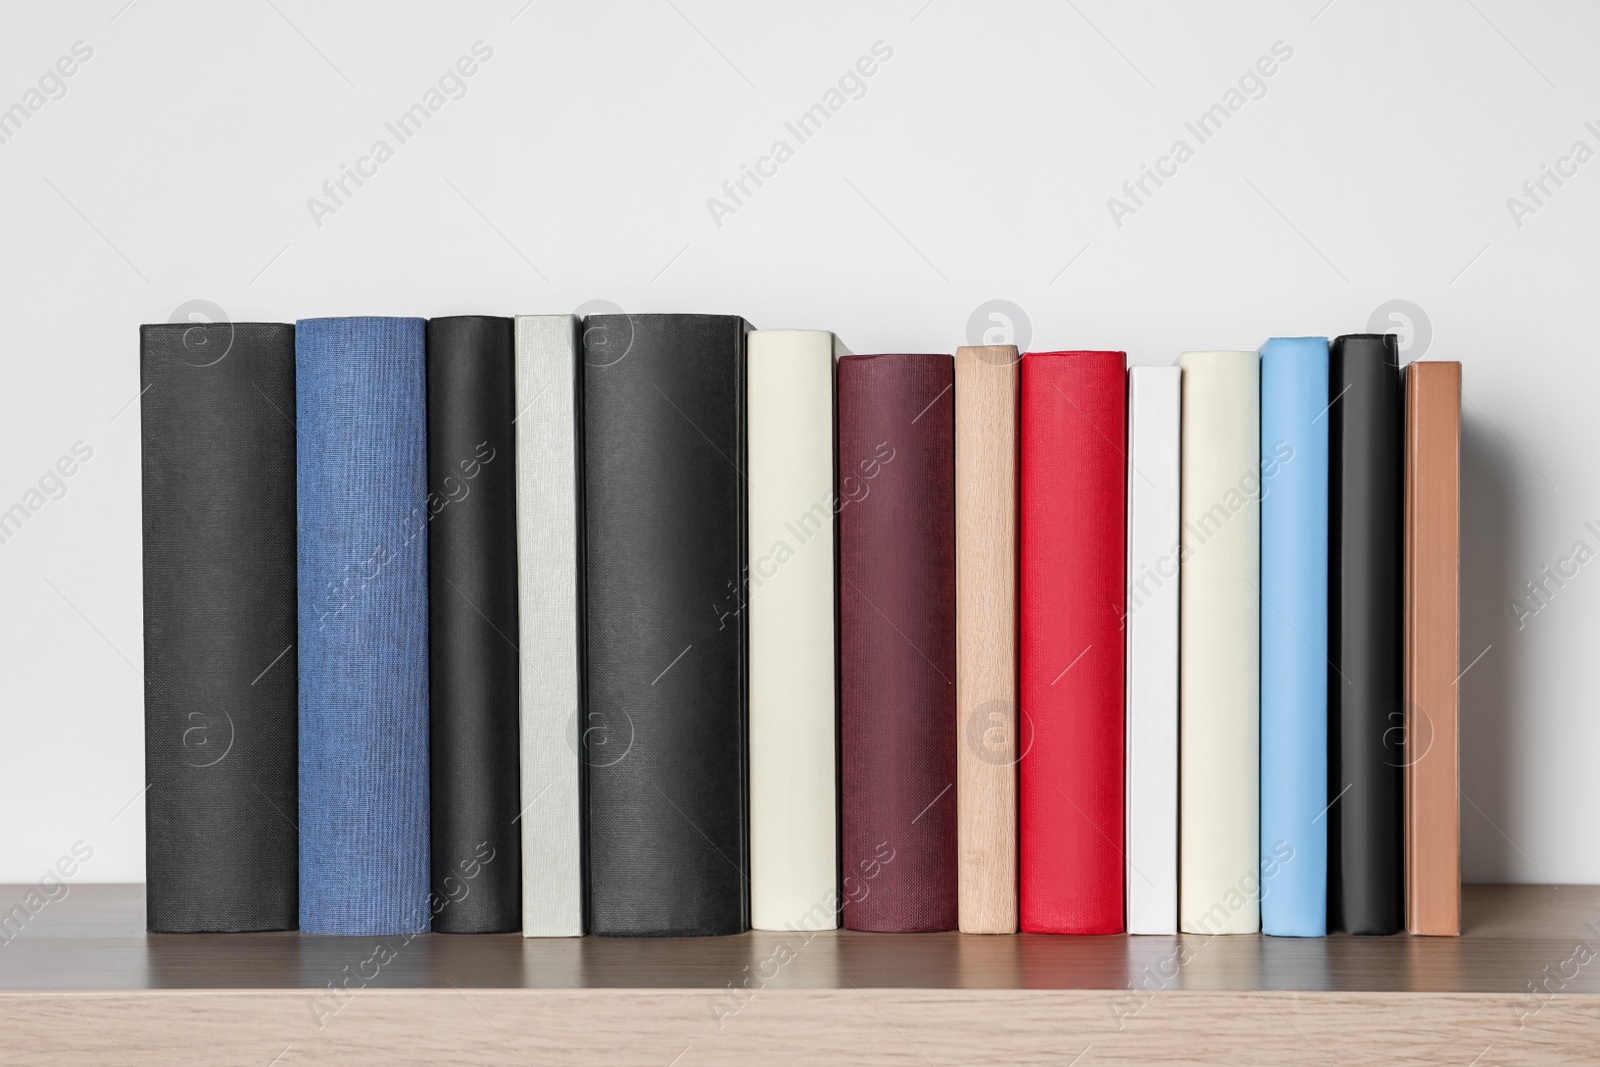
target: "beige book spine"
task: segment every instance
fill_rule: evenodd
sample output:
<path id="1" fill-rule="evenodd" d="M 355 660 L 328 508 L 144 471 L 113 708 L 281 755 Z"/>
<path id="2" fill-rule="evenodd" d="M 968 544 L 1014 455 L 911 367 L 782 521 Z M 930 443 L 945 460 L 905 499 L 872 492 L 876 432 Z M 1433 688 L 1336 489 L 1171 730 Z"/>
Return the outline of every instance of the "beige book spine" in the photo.
<path id="1" fill-rule="evenodd" d="M 957 723 L 958 778 L 959 929 L 966 933 L 1014 933 L 1018 925 L 1016 742 L 1017 413 L 1020 363 L 1013 346 L 960 347 L 955 356 Z"/>

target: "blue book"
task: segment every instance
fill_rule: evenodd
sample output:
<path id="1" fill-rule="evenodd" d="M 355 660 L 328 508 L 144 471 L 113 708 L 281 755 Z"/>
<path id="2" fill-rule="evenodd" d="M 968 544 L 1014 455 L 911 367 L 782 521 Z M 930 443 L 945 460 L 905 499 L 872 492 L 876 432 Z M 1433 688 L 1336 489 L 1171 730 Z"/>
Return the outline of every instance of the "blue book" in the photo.
<path id="1" fill-rule="evenodd" d="M 298 321 L 295 333 L 298 547 L 299 765 L 299 922 L 303 932 L 376 937 L 430 930 L 430 858 L 428 520 L 435 502 L 429 499 L 425 383 L 425 322 L 419 318 L 335 318 Z"/>
<path id="2" fill-rule="evenodd" d="M 1261 919 L 1266 935 L 1321 936 L 1327 932 L 1328 792 L 1329 449 L 1329 348 L 1326 338 L 1271 338 L 1261 349 L 1260 798 Z"/>

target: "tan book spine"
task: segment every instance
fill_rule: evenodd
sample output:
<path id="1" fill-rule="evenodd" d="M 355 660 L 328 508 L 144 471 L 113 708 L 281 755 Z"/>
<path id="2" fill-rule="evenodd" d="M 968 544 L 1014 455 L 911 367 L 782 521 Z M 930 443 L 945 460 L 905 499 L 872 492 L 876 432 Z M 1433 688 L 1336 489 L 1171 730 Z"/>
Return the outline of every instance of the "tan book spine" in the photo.
<path id="1" fill-rule="evenodd" d="M 1461 363 L 1455 362 L 1413 362 L 1407 369 L 1406 395 L 1405 588 L 1405 782 L 1406 922 L 1412 935 L 1460 935 L 1459 746 L 1459 465 Z"/>
<path id="2" fill-rule="evenodd" d="M 1017 873 L 1016 706 L 1017 416 L 1020 357 L 1013 346 L 960 347 L 955 359 L 956 565 L 958 814 L 959 928 L 964 933 L 1015 933 L 1018 920 Z"/>

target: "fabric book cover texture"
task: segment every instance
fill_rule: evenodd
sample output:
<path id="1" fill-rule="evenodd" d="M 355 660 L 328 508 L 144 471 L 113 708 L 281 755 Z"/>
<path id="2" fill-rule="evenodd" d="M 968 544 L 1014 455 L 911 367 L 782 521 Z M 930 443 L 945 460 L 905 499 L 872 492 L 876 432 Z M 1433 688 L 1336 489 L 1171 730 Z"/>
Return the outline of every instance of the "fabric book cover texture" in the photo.
<path id="1" fill-rule="evenodd" d="M 1179 523 L 1181 371 L 1178 367 L 1133 367 L 1128 372 L 1127 598 L 1123 615 L 1127 661 L 1126 852 L 1127 929 L 1132 934 L 1173 934 L 1177 932 L 1178 891 L 1178 833 Z"/>
<path id="2" fill-rule="evenodd" d="M 518 722 L 519 675 L 515 460 L 512 421 L 514 417 L 513 321 L 505 317 L 463 316 L 429 319 L 426 334 L 427 441 L 428 461 L 430 664 L 431 880 L 434 899 L 445 902 L 433 917 L 433 931 L 448 933 L 514 932 L 521 929 Z"/>
<path id="3" fill-rule="evenodd" d="M 581 358 L 579 321 L 571 315 L 520 316 L 515 319 L 515 475 L 520 671 L 520 807 L 517 821 L 522 837 L 522 926 L 525 936 L 579 936 L 584 934 L 580 734 L 583 713 L 581 501 Z"/>
<path id="4" fill-rule="evenodd" d="M 749 861 L 746 816 L 747 594 L 746 590 L 745 321 L 738 317 L 707 315 L 591 316 L 584 321 L 584 460 L 587 698 L 585 726 L 589 860 L 588 912 L 592 933 L 613 935 L 662 936 L 733 934 L 748 928 Z"/>
<path id="5" fill-rule="evenodd" d="M 310 933 L 374 936 L 428 931 L 436 900 L 430 908 L 428 498 L 425 321 L 418 318 L 359 317 L 299 320 L 295 331 L 298 519 L 300 927 Z"/>
<path id="6" fill-rule="evenodd" d="M 1353 934 L 1392 934 L 1404 927 L 1403 851 L 1402 846 L 1404 760 L 1403 567 L 1404 384 L 1394 335 L 1339 336 L 1331 347 L 1330 415 L 1330 764 L 1328 810 L 1330 852 L 1329 915 L 1331 928 Z"/>
<path id="7" fill-rule="evenodd" d="M 1105 934 L 1124 930 L 1124 615 L 1126 548 L 1126 358 L 1122 352 L 1049 352 L 1024 355 L 1021 374 L 1020 689 L 1024 722 L 1019 732 L 1020 921 L 1023 932 Z"/>
<path id="8" fill-rule="evenodd" d="M 288 930 L 297 927 L 297 744 L 295 526 L 294 331 L 287 323 L 145 324 L 140 331 L 146 813 L 147 925 L 152 932 Z M 54 469 L 64 479 L 94 451 L 80 440 Z"/>
<path id="9" fill-rule="evenodd" d="M 1017 928 L 1017 689 L 1017 458 L 1019 354 L 1014 346 L 958 347 L 954 361 L 956 508 L 957 729 L 959 874 L 959 930 L 968 933 L 1014 933 Z"/>
<path id="10" fill-rule="evenodd" d="M 1460 934 L 1459 739 L 1458 735 L 1460 494 L 1459 480 L 1461 363 L 1418 361 L 1406 368 L 1406 564 L 1405 575 L 1406 683 L 1405 763 L 1407 928 L 1412 934 L 1456 936 Z"/>
<path id="11" fill-rule="evenodd" d="M 891 932 L 949 931 L 958 925 L 956 666 L 955 511 L 953 360 L 949 355 L 897 354 L 843 357 L 837 366 L 842 888 L 846 929 Z"/>
<path id="12" fill-rule="evenodd" d="M 1262 930 L 1271 935 L 1322 936 L 1326 931 L 1327 908 L 1328 628 L 1328 461 L 1329 355 L 1325 337 L 1271 338 L 1261 349 L 1261 418 L 1260 721 Z"/>
<path id="13" fill-rule="evenodd" d="M 748 395 L 750 712 L 749 716 L 751 895 L 752 927 L 763 930 L 832 929 L 838 926 L 838 882 L 834 540 L 834 364 L 837 342 L 829 331 L 757 330 L 748 337 Z"/>
<path id="14" fill-rule="evenodd" d="M 1260 929 L 1259 812 L 1259 547 L 1260 455 L 1259 359 L 1254 351 L 1187 352 L 1179 359 L 1183 373 L 1181 482 L 1182 556 L 1180 580 L 1180 930 L 1191 933 L 1256 933 Z"/>

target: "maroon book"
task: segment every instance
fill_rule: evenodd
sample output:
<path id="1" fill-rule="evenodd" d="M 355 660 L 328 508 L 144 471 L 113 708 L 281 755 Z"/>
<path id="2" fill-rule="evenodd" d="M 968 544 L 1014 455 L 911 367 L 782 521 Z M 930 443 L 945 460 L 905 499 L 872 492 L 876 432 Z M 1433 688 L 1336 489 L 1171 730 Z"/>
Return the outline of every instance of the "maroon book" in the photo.
<path id="1" fill-rule="evenodd" d="M 957 929 L 956 698 L 954 448 L 954 363 L 949 355 L 843 356 L 838 365 L 838 486 L 840 722 L 841 751 L 842 921 L 847 929 L 888 932 L 946 931 Z"/>

